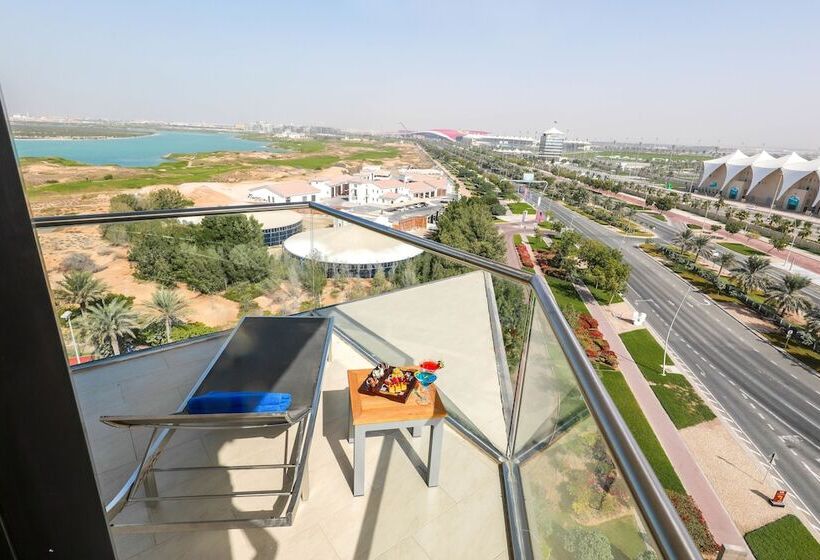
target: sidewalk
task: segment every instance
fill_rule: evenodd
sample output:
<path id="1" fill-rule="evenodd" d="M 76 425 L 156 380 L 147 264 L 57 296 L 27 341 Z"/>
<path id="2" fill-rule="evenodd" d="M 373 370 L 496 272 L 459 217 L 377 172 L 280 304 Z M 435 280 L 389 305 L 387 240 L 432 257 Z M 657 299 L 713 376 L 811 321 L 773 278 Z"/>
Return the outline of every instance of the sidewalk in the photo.
<path id="1" fill-rule="evenodd" d="M 620 370 L 674 467 L 686 490 L 694 499 L 703 514 L 709 528 L 719 544 L 739 546 L 746 550 L 745 541 L 706 477 L 699 467 L 679 432 L 671 421 L 618 335 L 617 330 L 611 325 L 609 315 L 597 302 L 586 286 L 576 284 L 576 289 L 592 315 L 599 322 L 599 329 L 609 343 L 611 348 L 618 356 Z"/>

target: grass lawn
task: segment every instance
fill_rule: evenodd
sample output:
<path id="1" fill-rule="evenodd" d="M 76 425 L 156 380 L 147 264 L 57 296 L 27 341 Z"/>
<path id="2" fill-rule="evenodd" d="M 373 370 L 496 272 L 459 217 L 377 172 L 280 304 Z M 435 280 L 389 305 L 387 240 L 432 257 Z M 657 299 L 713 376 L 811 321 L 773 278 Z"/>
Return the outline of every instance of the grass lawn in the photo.
<path id="1" fill-rule="evenodd" d="M 653 469 L 662 485 L 665 489 L 681 493 L 685 493 L 683 486 L 673 467 L 625 380 L 620 372 L 607 368 L 599 368 L 599 374 L 606 388 L 637 442 Z"/>
<path id="2" fill-rule="evenodd" d="M 623 302 L 623 298 L 616 293 L 614 296 L 610 293 L 598 288 L 596 288 L 587 282 L 587 286 L 590 291 L 600 305 L 610 305 L 610 298 L 612 304 L 614 304 Z"/>
<path id="3" fill-rule="evenodd" d="M 69 167 L 75 167 L 86 166 L 87 164 L 60 157 L 24 157 L 19 159 L 21 165 L 40 162 Z"/>
<path id="4" fill-rule="evenodd" d="M 518 245 L 522 244 L 522 238 L 520 234 L 514 234 L 513 238 L 514 244 L 514 245 L 518 246 Z"/>
<path id="5" fill-rule="evenodd" d="M 604 534 L 608 539 L 610 544 L 616 553 L 623 555 L 615 558 L 636 558 L 639 554 L 647 548 L 641 536 L 635 529 L 635 518 L 631 515 L 626 515 L 592 526 L 591 528 Z"/>
<path id="6" fill-rule="evenodd" d="M 528 236 L 527 240 L 533 250 L 547 250 L 547 245 L 545 241 L 541 237 L 537 236 Z"/>
<path id="7" fill-rule="evenodd" d="M 258 163 L 262 165 L 293 167 L 300 169 L 311 169 L 315 171 L 320 169 L 324 169 L 339 162 L 339 158 L 335 156 L 307 156 L 299 158 L 246 160 L 249 163 Z"/>
<path id="8" fill-rule="evenodd" d="M 326 142 L 318 140 L 277 140 L 271 143 L 276 147 L 302 153 L 314 153 L 322 151 L 326 148 Z"/>
<path id="9" fill-rule="evenodd" d="M 508 207 L 513 214 L 523 214 L 524 211 L 528 212 L 528 214 L 532 215 L 536 213 L 535 209 L 530 205 L 526 203 L 522 202 L 515 202 L 507 204 Z"/>
<path id="10" fill-rule="evenodd" d="M 664 215 L 657 212 L 643 212 L 644 215 L 648 216 L 660 221 L 665 222 L 667 221 L 667 219 Z"/>
<path id="11" fill-rule="evenodd" d="M 793 357 L 802 362 L 815 371 L 820 373 L 820 353 L 809 348 L 796 343 L 792 340 L 786 350 Z M 774 333 L 766 333 L 765 336 L 774 346 L 781 348 L 785 347 L 785 335 L 779 332 Z"/>
<path id="12" fill-rule="evenodd" d="M 563 309 L 573 309 L 579 313 L 589 313 L 588 309 L 578 294 L 573 284 L 566 280 L 551 276 L 545 275 L 546 280 L 559 306 Z"/>
<path id="13" fill-rule="evenodd" d="M 663 376 L 661 365 L 663 358 L 663 349 L 647 329 L 639 329 L 621 334 L 621 339 L 644 376 L 650 383 L 653 391 L 661 404 L 675 425 L 679 429 L 698 424 L 716 417 L 682 374 L 668 373 Z M 667 356 L 666 365 L 673 365 L 672 360 Z"/>
<path id="14" fill-rule="evenodd" d="M 752 552 L 757 560 L 778 560 L 787 558 L 791 560 L 812 560 L 820 558 L 820 544 L 800 521 L 797 517 L 791 514 L 748 533 L 744 537 Z"/>
<path id="15" fill-rule="evenodd" d="M 717 244 L 721 246 L 746 256 L 755 255 L 761 256 L 766 254 L 765 253 L 750 247 L 741 243 L 729 242 L 717 242 Z"/>
<path id="16" fill-rule="evenodd" d="M 387 148 L 379 150 L 362 150 L 346 156 L 344 156 L 344 159 L 353 161 L 364 160 L 379 160 L 393 158 L 399 156 L 399 150 L 396 148 Z"/>

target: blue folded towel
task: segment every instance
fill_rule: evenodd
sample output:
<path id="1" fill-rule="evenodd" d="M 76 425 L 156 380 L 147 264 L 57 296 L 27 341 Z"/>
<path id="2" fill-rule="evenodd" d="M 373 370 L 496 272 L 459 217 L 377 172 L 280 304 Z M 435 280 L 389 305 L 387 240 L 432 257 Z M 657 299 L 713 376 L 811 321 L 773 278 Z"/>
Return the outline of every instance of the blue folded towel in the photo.
<path id="1" fill-rule="evenodd" d="M 284 412 L 288 410 L 292 401 L 292 396 L 288 393 L 250 392 L 220 392 L 214 391 L 190 399 L 187 408 L 189 414 L 239 413 L 252 412 L 263 412 L 267 413 Z"/>

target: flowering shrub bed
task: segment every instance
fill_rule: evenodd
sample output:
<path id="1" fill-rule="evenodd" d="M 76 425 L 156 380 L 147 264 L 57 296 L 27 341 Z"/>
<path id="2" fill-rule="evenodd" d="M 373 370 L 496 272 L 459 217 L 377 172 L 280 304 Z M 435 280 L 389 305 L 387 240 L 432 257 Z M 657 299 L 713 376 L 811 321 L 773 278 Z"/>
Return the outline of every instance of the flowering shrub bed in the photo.
<path id="1" fill-rule="evenodd" d="M 516 250 L 518 254 L 522 266 L 530 268 L 534 268 L 534 264 L 527 249 L 523 244 L 518 244 L 520 245 L 516 245 Z"/>
<path id="2" fill-rule="evenodd" d="M 590 359 L 607 365 L 613 368 L 617 368 L 618 364 L 617 354 L 609 348 L 609 344 L 603 337 L 597 320 L 587 313 L 584 313 L 579 316 L 575 332 L 584 348 L 587 355 Z"/>

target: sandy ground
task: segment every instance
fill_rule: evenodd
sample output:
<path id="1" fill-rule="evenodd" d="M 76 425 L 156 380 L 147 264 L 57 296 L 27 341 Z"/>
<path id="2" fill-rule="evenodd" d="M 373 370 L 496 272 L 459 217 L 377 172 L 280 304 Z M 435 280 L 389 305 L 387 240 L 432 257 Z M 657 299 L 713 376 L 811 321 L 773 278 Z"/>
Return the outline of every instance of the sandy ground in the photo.
<path id="1" fill-rule="evenodd" d="M 103 239 L 98 228 L 94 226 L 68 227 L 57 230 L 41 230 L 39 238 L 49 280 L 53 290 L 57 288 L 57 284 L 63 277 L 63 273 L 59 270 L 60 264 L 64 258 L 73 253 L 80 253 L 91 257 L 100 270 L 94 273 L 95 277 L 106 284 L 108 291 L 134 297 L 135 309 L 139 311 L 145 311 L 143 306 L 159 286 L 153 282 L 137 280 L 133 277 L 131 264 L 127 259 L 127 248 L 114 246 Z M 200 294 L 180 285 L 178 289 L 188 304 L 188 308 L 185 315 L 188 321 L 199 321 L 214 327 L 226 327 L 232 325 L 237 317 L 239 305 L 220 296 Z"/>
<path id="2" fill-rule="evenodd" d="M 767 501 L 774 493 L 776 489 L 771 477 L 767 477 L 764 484 L 765 470 L 737 441 L 719 419 L 680 430 L 683 438 L 736 524 L 743 534 L 790 513 L 797 515 L 795 508 L 787 503 L 785 508 L 772 507 Z"/>

